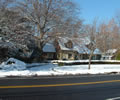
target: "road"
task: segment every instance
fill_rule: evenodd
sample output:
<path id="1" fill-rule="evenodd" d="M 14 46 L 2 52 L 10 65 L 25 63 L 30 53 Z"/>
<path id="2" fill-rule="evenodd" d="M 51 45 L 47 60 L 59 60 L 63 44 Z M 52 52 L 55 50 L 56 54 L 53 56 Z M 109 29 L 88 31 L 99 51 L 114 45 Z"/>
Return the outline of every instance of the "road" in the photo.
<path id="1" fill-rule="evenodd" d="M 120 100 L 120 75 L 88 75 L 84 76 L 66 76 L 58 77 L 60 76 L 54 77 L 42 77 L 24 78 L 10 78 L 0 79 L 0 100 Z"/>

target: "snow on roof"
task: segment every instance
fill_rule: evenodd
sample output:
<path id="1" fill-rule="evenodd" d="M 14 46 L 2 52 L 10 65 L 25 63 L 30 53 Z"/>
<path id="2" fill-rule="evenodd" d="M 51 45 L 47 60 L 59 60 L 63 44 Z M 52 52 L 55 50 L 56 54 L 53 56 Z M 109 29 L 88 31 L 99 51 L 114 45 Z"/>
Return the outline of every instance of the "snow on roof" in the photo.
<path id="1" fill-rule="evenodd" d="M 44 47 L 43 48 L 43 52 L 56 52 L 54 45 L 51 43 L 46 43 Z"/>
<path id="2" fill-rule="evenodd" d="M 105 53 L 109 53 L 112 54 L 117 52 L 117 49 L 110 49 Z"/>
<path id="3" fill-rule="evenodd" d="M 94 51 L 94 54 L 101 54 L 101 52 L 97 47 Z"/>
<path id="4" fill-rule="evenodd" d="M 74 48 L 80 55 L 81 53 L 84 54 L 90 54 L 90 50 L 84 45 L 75 45 Z"/>
<path id="5" fill-rule="evenodd" d="M 67 43 L 69 39 L 67 38 L 61 38 L 61 36 L 58 40 L 59 45 L 62 50 L 73 50 L 73 48 L 67 48 L 65 45 L 65 43 Z"/>
<path id="6" fill-rule="evenodd" d="M 87 54 L 85 53 L 89 54 L 90 52 L 90 51 L 85 45 L 83 41 L 83 43 L 75 42 L 69 38 L 67 37 L 65 38 L 61 37 L 63 38 L 59 38 L 58 41 L 59 45 L 62 50 L 73 51 L 77 51 L 78 53 L 82 53 Z M 69 40 L 72 41 L 73 45 L 73 48 L 68 48 L 65 46 L 65 42 L 66 44 Z"/>

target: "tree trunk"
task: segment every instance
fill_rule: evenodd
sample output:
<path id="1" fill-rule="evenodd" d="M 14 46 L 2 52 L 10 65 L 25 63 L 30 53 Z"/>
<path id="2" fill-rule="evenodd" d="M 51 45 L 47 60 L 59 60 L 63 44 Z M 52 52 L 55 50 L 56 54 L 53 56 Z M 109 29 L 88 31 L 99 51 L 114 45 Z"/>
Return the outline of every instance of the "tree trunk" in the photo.
<path id="1" fill-rule="evenodd" d="M 88 69 L 90 70 L 91 68 L 91 61 L 93 54 L 94 51 L 92 50 L 90 54 L 89 59 Z"/>
<path id="2" fill-rule="evenodd" d="M 37 47 L 33 50 L 33 51 L 30 57 L 30 61 L 33 62 L 41 62 L 42 60 L 42 56 L 43 52 L 42 49 L 41 49 Z"/>

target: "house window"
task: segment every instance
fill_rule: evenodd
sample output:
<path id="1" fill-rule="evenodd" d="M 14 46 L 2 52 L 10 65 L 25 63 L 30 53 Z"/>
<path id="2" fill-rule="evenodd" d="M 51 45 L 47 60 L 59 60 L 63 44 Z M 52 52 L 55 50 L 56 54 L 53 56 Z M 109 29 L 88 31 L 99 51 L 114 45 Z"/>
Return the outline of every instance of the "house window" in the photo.
<path id="1" fill-rule="evenodd" d="M 65 60 L 69 59 L 68 58 L 67 54 L 63 54 L 63 55 L 62 59 Z"/>
<path id="2" fill-rule="evenodd" d="M 53 58 L 53 54 L 49 54 L 48 52 L 48 58 Z"/>
<path id="3" fill-rule="evenodd" d="M 68 58 L 71 58 L 72 56 L 72 54 L 68 54 Z"/>

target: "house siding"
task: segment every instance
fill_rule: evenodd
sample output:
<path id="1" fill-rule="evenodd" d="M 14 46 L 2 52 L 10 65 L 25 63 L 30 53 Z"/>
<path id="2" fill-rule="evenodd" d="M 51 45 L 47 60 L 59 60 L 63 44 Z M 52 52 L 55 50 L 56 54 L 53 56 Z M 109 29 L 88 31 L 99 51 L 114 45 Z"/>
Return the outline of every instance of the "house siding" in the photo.
<path id="1" fill-rule="evenodd" d="M 56 53 L 49 52 L 45 52 L 44 54 L 43 52 L 43 59 L 46 60 L 55 60 L 56 58 Z"/>
<path id="2" fill-rule="evenodd" d="M 87 54 L 79 54 L 79 60 L 84 60 L 89 59 L 89 55 Z"/>
<path id="3" fill-rule="evenodd" d="M 71 51 L 64 51 L 62 50 L 58 52 L 57 55 L 58 60 L 75 60 L 77 55 L 77 52 Z"/>

